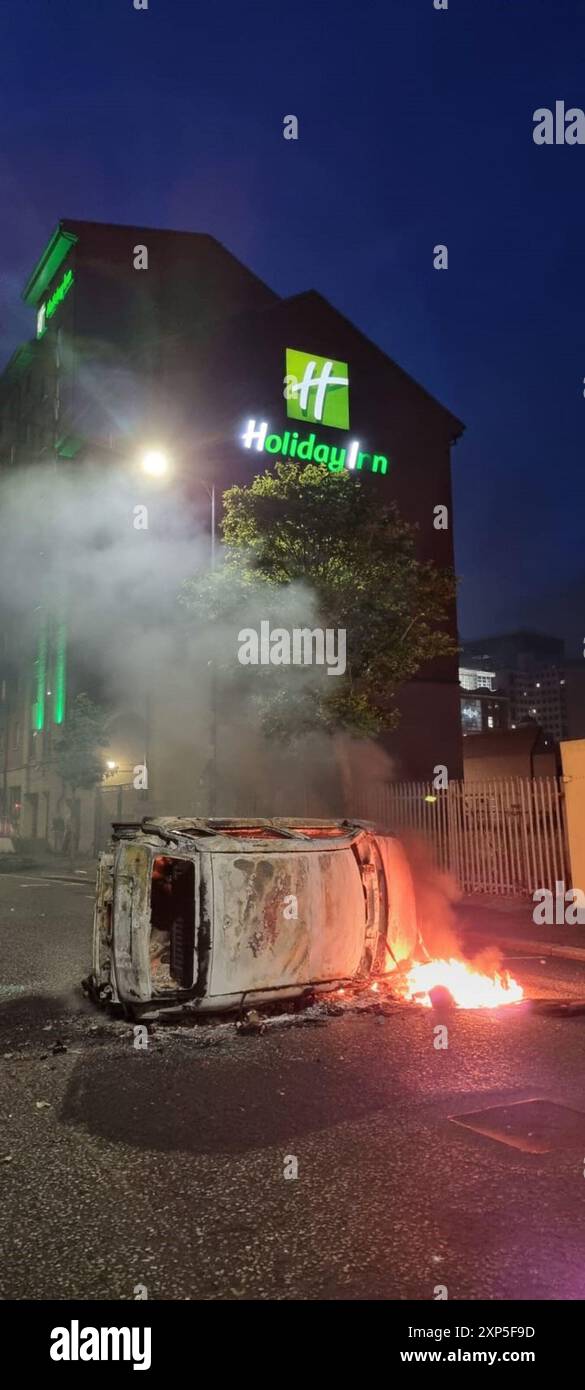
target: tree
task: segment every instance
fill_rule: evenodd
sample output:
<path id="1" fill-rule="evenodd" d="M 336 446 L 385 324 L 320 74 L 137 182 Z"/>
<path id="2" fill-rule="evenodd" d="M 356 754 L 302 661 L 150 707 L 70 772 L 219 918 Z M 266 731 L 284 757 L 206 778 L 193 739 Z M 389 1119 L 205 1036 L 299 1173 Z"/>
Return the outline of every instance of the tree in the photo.
<path id="1" fill-rule="evenodd" d="M 75 857 L 76 848 L 73 824 L 73 815 L 77 794 L 80 790 L 95 787 L 102 777 L 104 768 L 97 749 L 107 746 L 109 741 L 105 732 L 105 712 L 84 693 L 79 693 L 73 702 L 65 723 L 62 735 L 56 747 L 55 767 L 63 782 L 64 796 L 68 787 L 70 793 L 69 808 L 71 815 L 68 849 L 71 860 Z"/>
<path id="2" fill-rule="evenodd" d="M 263 730 L 285 739 L 309 731 L 344 732 L 364 738 L 395 727 L 399 719 L 396 697 L 400 686 L 429 661 L 456 651 L 455 637 L 448 630 L 449 610 L 456 590 L 453 572 L 438 569 L 434 564 L 416 559 L 416 528 L 402 519 L 394 503 L 381 503 L 370 482 L 346 473 L 335 476 L 319 466 L 279 462 L 273 470 L 255 478 L 248 487 L 233 487 L 224 494 L 223 536 L 227 547 L 224 565 L 203 580 L 191 580 L 185 595 L 186 605 L 203 617 L 241 620 L 261 585 L 268 604 L 298 582 L 310 586 L 323 626 L 347 631 L 347 667 L 345 675 L 324 680 L 316 667 L 314 681 L 297 682 L 278 667 L 265 668 L 260 682 Z"/>

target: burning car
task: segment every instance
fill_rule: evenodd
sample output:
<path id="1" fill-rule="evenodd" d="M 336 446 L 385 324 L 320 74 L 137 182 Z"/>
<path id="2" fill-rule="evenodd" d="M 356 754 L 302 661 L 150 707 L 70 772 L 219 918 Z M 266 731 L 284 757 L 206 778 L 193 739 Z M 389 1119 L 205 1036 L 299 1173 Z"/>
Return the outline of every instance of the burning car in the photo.
<path id="1" fill-rule="evenodd" d="M 94 1000 L 118 1006 L 130 1017 L 179 1007 L 186 1012 L 225 1010 L 355 982 L 412 960 L 418 945 L 417 916 L 410 868 L 400 841 L 389 832 L 360 821 L 280 819 L 221 820 L 166 818 L 114 824 L 112 847 L 100 855 L 96 891 L 92 971 L 87 985 Z"/>

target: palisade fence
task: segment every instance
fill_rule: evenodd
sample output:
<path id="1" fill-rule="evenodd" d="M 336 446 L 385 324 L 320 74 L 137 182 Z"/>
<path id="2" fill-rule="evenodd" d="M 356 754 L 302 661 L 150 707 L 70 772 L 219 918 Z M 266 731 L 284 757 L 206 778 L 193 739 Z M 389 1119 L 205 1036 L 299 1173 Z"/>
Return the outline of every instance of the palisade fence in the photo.
<path id="1" fill-rule="evenodd" d="M 570 865 L 568 853 L 562 778 L 510 778 L 479 783 L 450 780 L 446 790 L 436 791 L 431 783 L 417 782 L 388 783 L 365 782 L 354 790 L 348 815 L 376 822 L 399 833 L 416 832 L 426 840 L 434 864 L 453 875 L 463 892 L 513 896 L 532 895 L 538 887 L 554 890 L 557 880 L 570 887 Z M 292 791 L 285 786 L 272 785 L 268 793 L 257 790 L 244 798 L 228 795 L 229 787 L 222 792 L 218 814 L 224 816 L 304 816 L 343 815 L 343 809 L 328 807 L 307 788 Z M 96 806 L 96 850 L 108 841 L 112 820 L 135 819 L 158 814 L 206 814 L 194 805 L 176 809 L 150 802 L 148 795 L 127 786 L 100 788 Z"/>
<path id="2" fill-rule="evenodd" d="M 567 840 L 563 784 L 560 778 L 516 778 L 479 782 L 450 781 L 446 790 L 436 791 L 430 783 L 412 782 L 365 787 L 357 796 L 357 811 L 360 816 L 382 822 L 398 832 L 418 832 L 428 843 L 432 858 L 438 868 L 451 872 L 464 892 L 515 896 L 530 895 L 539 887 L 554 890 L 557 880 L 570 886 L 570 866 Z"/>

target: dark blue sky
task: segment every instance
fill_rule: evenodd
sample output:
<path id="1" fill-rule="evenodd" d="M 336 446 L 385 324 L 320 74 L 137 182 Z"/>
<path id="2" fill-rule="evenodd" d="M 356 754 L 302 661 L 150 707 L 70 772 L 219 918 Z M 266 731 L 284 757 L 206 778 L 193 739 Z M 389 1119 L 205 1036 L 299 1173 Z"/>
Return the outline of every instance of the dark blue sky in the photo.
<path id="1" fill-rule="evenodd" d="M 449 0 L 449 11 L 436 13 L 431 0 L 393 0 L 345 5 L 330 0 L 200 4 L 195 0 L 150 0 L 148 11 L 134 11 L 131 0 L 3 0 L 0 23 L 0 202 L 0 347 L 3 360 L 31 330 L 30 314 L 18 302 L 23 284 L 58 217 L 67 216 L 208 231 L 284 295 L 315 287 L 466 422 L 466 434 L 453 453 L 457 566 L 461 575 L 460 624 L 464 636 L 527 623 L 567 635 L 579 652 L 585 632 L 585 488 L 583 484 L 585 408 L 585 146 L 535 146 L 532 111 L 556 100 L 585 109 L 585 6 L 582 0 Z M 432 247 L 442 241 L 449 247 L 449 271 L 432 270 Z M 282 118 L 290 112 L 299 116 L 299 141 L 282 140 Z"/>

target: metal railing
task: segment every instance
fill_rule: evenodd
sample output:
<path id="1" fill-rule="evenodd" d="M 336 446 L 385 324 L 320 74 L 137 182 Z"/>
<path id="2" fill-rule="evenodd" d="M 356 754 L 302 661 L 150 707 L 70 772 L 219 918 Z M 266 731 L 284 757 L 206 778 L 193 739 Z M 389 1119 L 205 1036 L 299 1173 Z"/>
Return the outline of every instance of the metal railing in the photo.
<path id="1" fill-rule="evenodd" d="M 365 818 L 378 820 L 399 832 L 418 832 L 428 842 L 433 860 L 439 868 L 451 872 L 464 892 L 510 895 L 531 895 L 538 888 L 554 889 L 558 880 L 570 887 L 570 866 L 567 841 L 563 784 L 558 778 L 510 778 L 479 783 L 451 781 L 445 790 L 435 790 L 431 783 L 401 783 L 364 787 L 356 797 L 357 813 Z"/>
<path id="2" fill-rule="evenodd" d="M 416 832 L 428 842 L 431 858 L 439 869 L 451 872 L 463 892 L 513 896 L 532 895 L 537 888 L 548 888 L 554 892 L 556 881 L 571 886 L 562 779 L 550 778 L 510 778 L 476 783 L 451 780 L 445 790 L 435 790 L 431 783 L 417 782 L 388 783 L 362 783 L 351 798 L 351 812 L 341 806 L 325 806 L 306 789 L 292 797 L 289 788 L 271 789 L 270 799 L 260 794 L 230 803 L 224 796 L 220 810 L 222 815 L 351 815 L 379 823 L 399 833 Z M 129 786 L 99 788 L 96 810 L 96 849 L 108 840 L 113 819 L 142 819 L 143 815 L 204 813 L 199 806 L 180 806 L 180 810 L 152 801 Z"/>

